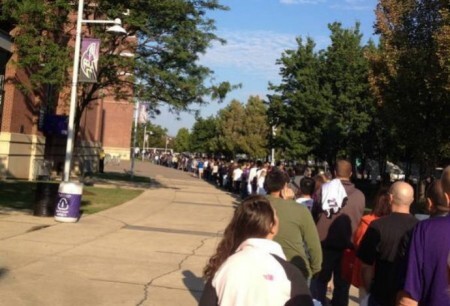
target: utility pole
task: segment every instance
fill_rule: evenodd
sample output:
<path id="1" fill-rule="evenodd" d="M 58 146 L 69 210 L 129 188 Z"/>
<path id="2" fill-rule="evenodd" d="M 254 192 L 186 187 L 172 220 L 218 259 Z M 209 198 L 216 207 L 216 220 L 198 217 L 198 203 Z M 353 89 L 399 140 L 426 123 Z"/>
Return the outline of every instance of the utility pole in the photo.
<path id="1" fill-rule="evenodd" d="M 133 138 L 133 142 L 132 140 L 133 146 L 131 152 L 132 159 L 131 160 L 131 166 L 130 173 L 132 180 L 134 176 L 135 157 L 135 153 L 134 151 L 136 147 L 137 133 L 138 116 L 140 104 L 138 100 L 135 104 L 134 125 L 134 129 Z"/>
<path id="2" fill-rule="evenodd" d="M 144 130 L 143 139 L 141 155 L 142 155 L 142 161 L 144 161 L 145 144 L 148 138 L 146 130 L 147 126 L 146 122 L 144 125 Z"/>
<path id="3" fill-rule="evenodd" d="M 170 137 L 166 136 L 165 148 L 165 152 L 167 155 L 167 147 L 170 140 Z"/>
<path id="4" fill-rule="evenodd" d="M 276 127 L 274 124 L 272 127 L 272 141 L 271 158 L 271 165 L 274 166 L 275 166 L 275 150 L 273 142 L 276 135 Z"/>

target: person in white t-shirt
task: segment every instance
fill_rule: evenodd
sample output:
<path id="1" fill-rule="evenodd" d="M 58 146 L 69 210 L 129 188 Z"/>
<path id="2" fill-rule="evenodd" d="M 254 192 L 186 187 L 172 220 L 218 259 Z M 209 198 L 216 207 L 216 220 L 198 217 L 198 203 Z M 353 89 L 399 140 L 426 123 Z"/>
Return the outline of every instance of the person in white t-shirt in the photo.
<path id="1" fill-rule="evenodd" d="M 236 168 L 233 171 L 232 180 L 233 178 L 233 192 L 235 193 L 239 193 L 240 189 L 241 179 L 242 181 L 242 176 L 243 172 L 242 167 L 239 163 Z"/>
<path id="2" fill-rule="evenodd" d="M 257 192 L 257 175 L 258 171 L 262 168 L 262 162 L 258 160 L 256 163 L 252 163 L 252 165 L 250 168 L 249 174 L 247 182 L 247 191 L 249 195 L 258 193 Z"/>
<path id="3" fill-rule="evenodd" d="M 215 160 L 211 162 L 211 178 L 215 185 L 216 185 L 220 184 L 218 183 L 219 169 L 219 165 L 218 161 Z"/>
<path id="4" fill-rule="evenodd" d="M 267 169 L 263 169 L 258 173 L 257 178 L 257 194 L 260 195 L 266 195 L 267 193 L 264 187 L 265 180 L 267 173 Z"/>

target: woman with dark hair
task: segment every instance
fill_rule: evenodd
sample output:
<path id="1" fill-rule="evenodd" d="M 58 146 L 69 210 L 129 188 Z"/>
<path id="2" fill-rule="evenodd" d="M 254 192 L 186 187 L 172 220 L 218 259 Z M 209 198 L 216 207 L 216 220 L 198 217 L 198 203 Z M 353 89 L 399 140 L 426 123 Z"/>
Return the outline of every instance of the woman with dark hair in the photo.
<path id="1" fill-rule="evenodd" d="M 356 250 L 358 248 L 360 243 L 371 222 L 381 217 L 389 215 L 391 212 L 391 207 L 389 201 L 389 187 L 381 187 L 374 199 L 374 205 L 371 213 L 366 215 L 361 218 L 359 225 L 353 237 L 353 242 Z M 353 268 L 351 284 L 359 289 L 359 295 L 360 301 L 367 294 L 364 289 L 361 277 L 361 261 L 356 257 Z"/>
<path id="2" fill-rule="evenodd" d="M 447 203 L 447 200 L 443 191 L 441 180 L 437 179 L 432 182 L 428 187 L 426 191 L 426 205 L 431 217 L 443 216 L 447 215 L 449 211 L 449 207 Z"/>
<path id="3" fill-rule="evenodd" d="M 285 261 L 285 256 L 280 245 L 272 240 L 278 231 L 278 218 L 268 199 L 261 196 L 255 195 L 247 198 L 237 208 L 231 221 L 225 230 L 223 238 L 219 244 L 215 253 L 210 259 L 204 270 L 204 276 L 207 282 L 200 301 L 200 306 L 213 305 L 271 305 L 313 305 L 312 299 L 304 277 L 296 267 Z"/>

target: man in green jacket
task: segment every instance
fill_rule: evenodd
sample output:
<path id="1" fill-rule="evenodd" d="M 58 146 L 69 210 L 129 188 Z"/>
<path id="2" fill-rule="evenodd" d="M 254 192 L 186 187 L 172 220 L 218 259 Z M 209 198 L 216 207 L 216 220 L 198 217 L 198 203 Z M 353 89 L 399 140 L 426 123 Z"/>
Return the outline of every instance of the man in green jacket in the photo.
<path id="1" fill-rule="evenodd" d="M 289 261 L 298 267 L 304 275 L 307 280 L 320 271 L 322 263 L 322 252 L 319 237 L 315 223 L 309 210 L 303 205 L 299 204 L 294 201 L 294 193 L 288 186 L 289 179 L 285 173 L 277 169 L 273 169 L 266 177 L 265 182 L 265 187 L 268 193 L 268 198 L 275 209 L 279 219 L 279 231 L 274 240 L 281 245 L 288 261 Z"/>

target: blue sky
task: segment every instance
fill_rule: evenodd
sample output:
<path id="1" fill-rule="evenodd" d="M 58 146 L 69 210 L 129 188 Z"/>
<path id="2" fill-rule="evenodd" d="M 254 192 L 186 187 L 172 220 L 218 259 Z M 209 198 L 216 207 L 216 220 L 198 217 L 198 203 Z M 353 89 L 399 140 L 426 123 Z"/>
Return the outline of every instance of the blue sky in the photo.
<path id="1" fill-rule="evenodd" d="M 221 11 L 210 13 L 210 17 L 216 20 L 217 30 L 217 35 L 227 41 L 226 45 L 213 44 L 206 54 L 201 57 L 201 63 L 214 71 L 215 82 L 229 81 L 233 84 L 242 83 L 242 88 L 231 92 L 223 103 L 212 102 L 200 108 L 202 118 L 217 114 L 218 110 L 226 106 L 233 98 L 245 103 L 250 95 L 258 95 L 264 99 L 268 93 L 268 82 L 279 84 L 280 78 L 278 74 L 280 68 L 275 63 L 281 56 L 282 52 L 287 49 L 296 49 L 296 37 L 311 37 L 316 43 L 318 50 L 326 48 L 329 43 L 329 35 L 328 24 L 337 21 L 342 23 L 344 27 L 353 27 L 356 21 L 360 21 L 360 28 L 364 36 L 362 40 L 366 41 L 373 36 L 374 12 L 377 0 L 221 0 L 220 3 L 229 7 L 230 11 Z M 175 115 L 162 108 L 162 114 L 150 122 L 167 128 L 170 136 L 175 136 L 179 128 L 185 127 L 190 129 L 196 120 L 191 114 L 182 113 L 178 121 Z"/>

